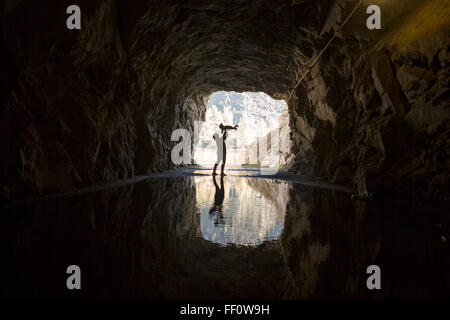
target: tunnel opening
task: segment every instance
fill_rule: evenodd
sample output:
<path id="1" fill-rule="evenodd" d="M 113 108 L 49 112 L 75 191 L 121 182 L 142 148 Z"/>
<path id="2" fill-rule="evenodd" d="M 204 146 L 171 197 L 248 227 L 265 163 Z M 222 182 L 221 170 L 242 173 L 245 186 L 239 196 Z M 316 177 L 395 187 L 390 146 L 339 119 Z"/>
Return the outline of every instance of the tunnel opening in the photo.
<path id="1" fill-rule="evenodd" d="M 216 91 L 210 95 L 206 106 L 205 121 L 201 123 L 201 128 L 193 148 L 193 160 L 196 165 L 209 167 L 216 161 L 217 151 L 214 135 L 220 133 L 219 124 L 237 126 L 236 130 L 227 131 L 227 168 L 268 166 L 279 167 L 285 163 L 286 156 L 291 152 L 288 106 L 284 100 L 277 100 L 262 92 L 252 92 Z M 279 141 L 271 141 L 275 138 Z"/>

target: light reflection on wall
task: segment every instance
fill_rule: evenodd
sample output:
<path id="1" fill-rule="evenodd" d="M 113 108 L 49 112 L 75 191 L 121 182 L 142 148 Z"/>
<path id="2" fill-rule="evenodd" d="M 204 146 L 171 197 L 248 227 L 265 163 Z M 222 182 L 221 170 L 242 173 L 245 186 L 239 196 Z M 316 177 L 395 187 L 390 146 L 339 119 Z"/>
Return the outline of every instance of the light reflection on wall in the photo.
<path id="1" fill-rule="evenodd" d="M 288 199 L 289 187 L 287 182 L 270 181 L 261 179 L 245 179 L 226 176 L 224 180 L 223 187 L 224 194 L 223 205 L 214 206 L 217 192 L 212 177 L 195 177 L 197 207 L 200 215 L 202 236 L 207 240 L 224 245 L 230 244 L 255 246 L 264 242 L 278 239 L 282 232 L 284 225 L 286 204 Z M 219 189 L 221 186 L 219 176 L 216 180 Z"/>

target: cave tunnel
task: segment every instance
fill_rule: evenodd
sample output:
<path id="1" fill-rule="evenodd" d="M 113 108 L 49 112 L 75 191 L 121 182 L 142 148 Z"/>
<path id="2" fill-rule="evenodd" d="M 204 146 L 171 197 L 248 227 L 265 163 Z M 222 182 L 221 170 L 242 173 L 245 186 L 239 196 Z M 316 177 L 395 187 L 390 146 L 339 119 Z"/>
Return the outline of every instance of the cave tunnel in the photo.
<path id="1" fill-rule="evenodd" d="M 351 0 L 239 1 L 159 1 L 79 0 L 81 29 L 67 28 L 69 1 L 22 1 L 3 1 L 1 14 L 2 42 L 1 62 L 1 202 L 3 209 L 2 245 L 11 258 L 2 268 L 4 297 L 95 297 L 169 299 L 241 298 L 246 299 L 318 299 L 437 298 L 450 297 L 448 243 L 450 221 L 448 216 L 449 192 L 450 115 L 448 99 L 449 8 L 446 0 L 355 1 Z M 171 157 L 173 131 L 182 128 L 193 134 L 196 121 L 204 121 L 208 97 L 217 91 L 238 92 L 263 92 L 287 103 L 288 115 L 282 136 L 287 147 L 280 154 L 282 165 L 270 179 L 262 178 L 257 168 L 237 169 L 224 177 L 211 177 L 211 169 L 174 164 Z M 85 291 L 67 290 L 65 280 L 68 261 L 77 261 L 84 273 Z M 383 290 L 367 290 L 366 267 L 379 264 L 383 273 Z M 367 24 L 370 4 L 381 8 L 381 29 L 370 29 Z M 16 266 L 35 262 L 35 272 L 28 273 Z M 119 282 L 110 283 L 107 278 L 117 273 L 127 276 Z M 44 251 L 52 265 L 38 256 Z M 230 229 L 213 229 L 228 224 Z M 223 221 L 211 214 L 224 215 Z"/>

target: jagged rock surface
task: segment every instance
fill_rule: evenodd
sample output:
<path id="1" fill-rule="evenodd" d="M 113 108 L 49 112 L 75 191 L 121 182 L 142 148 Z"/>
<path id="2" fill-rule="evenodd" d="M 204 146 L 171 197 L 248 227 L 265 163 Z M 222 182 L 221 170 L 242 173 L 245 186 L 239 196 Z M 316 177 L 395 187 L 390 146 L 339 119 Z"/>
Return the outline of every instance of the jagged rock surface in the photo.
<path id="1" fill-rule="evenodd" d="M 449 44 L 449 26 L 441 16 L 448 16 L 449 10 L 442 1 L 415 2 L 411 1 L 388 6 L 391 16 L 383 20 L 384 31 L 363 34 L 355 29 L 358 23 L 363 26 L 362 16 L 357 14 L 347 28 L 355 33 L 342 32 L 306 77 L 305 86 L 298 88 L 296 92 L 298 102 L 290 104 L 296 158 L 293 167 L 297 172 L 345 184 L 352 184 L 360 192 L 371 191 L 379 195 L 406 195 L 448 202 L 449 142 L 449 128 L 450 111 L 448 103 L 448 81 L 449 67 L 447 55 Z M 412 10 L 407 14 L 402 14 L 403 10 Z M 439 29 L 434 24 L 439 24 L 442 18 Z"/>

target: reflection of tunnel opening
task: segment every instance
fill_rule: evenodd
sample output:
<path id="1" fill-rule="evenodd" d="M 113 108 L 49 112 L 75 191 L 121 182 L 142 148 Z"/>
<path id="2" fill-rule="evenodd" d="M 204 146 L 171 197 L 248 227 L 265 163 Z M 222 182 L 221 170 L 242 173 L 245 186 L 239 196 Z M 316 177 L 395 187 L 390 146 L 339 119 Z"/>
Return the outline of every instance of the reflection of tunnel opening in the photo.
<path id="1" fill-rule="evenodd" d="M 246 246 L 258 246 L 265 242 L 278 240 L 284 230 L 285 216 L 291 185 L 285 181 L 277 181 L 255 178 L 248 179 L 229 176 L 224 178 L 208 177 L 194 177 L 196 189 L 196 202 L 197 210 L 200 216 L 200 228 L 203 239 L 225 246 L 229 245 Z"/>
<path id="2" fill-rule="evenodd" d="M 268 162 L 270 156 L 274 166 L 280 166 L 286 158 L 278 156 L 290 153 L 290 135 L 288 109 L 286 103 L 282 100 L 276 100 L 262 92 L 239 92 L 218 91 L 210 95 L 206 109 L 205 121 L 201 125 L 201 129 L 194 145 L 194 153 L 193 158 L 195 163 L 208 166 L 215 162 L 217 147 L 213 137 L 214 134 L 220 134 L 219 124 L 230 125 L 238 125 L 237 130 L 228 130 L 226 142 L 227 148 L 227 167 L 235 167 L 245 164 L 260 165 Z M 256 157 L 249 156 L 250 151 L 256 152 Z"/>

